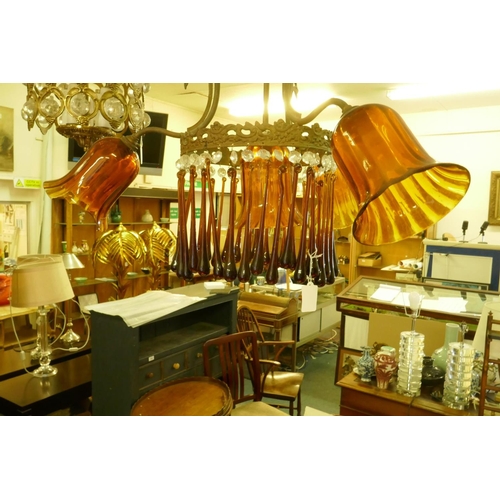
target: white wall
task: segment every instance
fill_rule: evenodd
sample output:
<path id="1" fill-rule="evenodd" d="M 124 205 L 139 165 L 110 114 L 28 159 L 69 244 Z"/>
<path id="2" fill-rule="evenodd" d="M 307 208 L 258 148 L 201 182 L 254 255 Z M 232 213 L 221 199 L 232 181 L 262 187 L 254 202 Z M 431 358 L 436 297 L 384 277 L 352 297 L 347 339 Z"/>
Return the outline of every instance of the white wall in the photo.
<path id="1" fill-rule="evenodd" d="M 431 112 L 403 115 L 404 119 L 429 154 L 437 161 L 457 163 L 470 169 L 472 180 L 468 193 L 455 209 L 437 225 L 437 236 L 447 232 L 461 239 L 462 220 L 470 221 L 466 240 L 480 241 L 479 228 L 488 215 L 490 171 L 500 170 L 500 107 L 456 110 L 445 112 Z M 50 201 L 42 190 L 30 190 L 16 189 L 13 185 L 13 177 L 32 177 L 44 180 L 59 178 L 67 172 L 67 139 L 52 131 L 43 137 L 37 127 L 28 132 L 26 122 L 20 117 L 20 110 L 26 99 L 25 85 L 20 84 L 0 84 L 0 106 L 14 107 L 14 173 L 0 173 L 0 201 L 30 201 L 29 253 L 50 252 L 49 242 L 51 229 L 48 214 L 43 218 L 43 213 L 49 213 Z M 180 154 L 179 140 L 167 137 L 164 164 L 164 174 L 160 177 L 139 175 L 134 184 L 152 183 L 150 185 L 176 189 L 177 181 L 175 163 Z M 198 120 L 199 116 L 180 108 L 147 98 L 146 105 L 147 110 L 169 113 L 168 129 L 181 132 Z M 491 243 L 500 244 L 500 226 L 491 226 L 487 229 L 485 240 Z"/>
<path id="2" fill-rule="evenodd" d="M 466 234 L 466 240 L 473 242 L 482 241 L 479 232 L 482 223 L 488 219 L 490 180 L 491 171 L 500 171 L 500 106 L 494 107 L 467 109 L 444 112 L 433 112 L 405 115 L 405 121 L 427 151 L 436 161 L 456 163 L 466 167 L 471 174 L 471 183 L 467 194 L 455 208 L 437 224 L 437 237 L 441 237 L 443 233 L 449 233 L 455 236 L 458 241 L 462 239 L 462 222 L 466 219 L 469 223 L 469 228 Z M 500 226 L 489 226 L 485 234 L 485 242 L 500 244 Z"/>

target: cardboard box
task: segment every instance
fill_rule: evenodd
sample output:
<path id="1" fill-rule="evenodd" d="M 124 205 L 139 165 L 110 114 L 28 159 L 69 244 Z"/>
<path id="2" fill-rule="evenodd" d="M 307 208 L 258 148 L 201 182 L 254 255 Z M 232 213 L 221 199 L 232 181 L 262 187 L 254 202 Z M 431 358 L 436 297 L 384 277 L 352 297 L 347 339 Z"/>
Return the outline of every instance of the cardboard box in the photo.
<path id="1" fill-rule="evenodd" d="M 382 266 L 382 257 L 380 253 L 376 252 L 369 252 L 358 255 L 358 266 L 366 267 L 381 268 Z"/>

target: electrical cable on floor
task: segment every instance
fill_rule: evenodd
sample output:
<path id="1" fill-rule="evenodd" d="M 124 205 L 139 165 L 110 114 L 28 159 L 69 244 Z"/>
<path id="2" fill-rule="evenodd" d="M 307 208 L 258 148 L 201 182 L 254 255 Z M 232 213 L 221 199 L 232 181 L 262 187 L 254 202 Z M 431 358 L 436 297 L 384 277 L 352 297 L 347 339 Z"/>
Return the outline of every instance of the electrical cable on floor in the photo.
<path id="1" fill-rule="evenodd" d="M 318 337 L 312 341 L 301 346 L 297 350 L 297 354 L 301 354 L 303 356 L 302 363 L 297 363 L 297 369 L 300 370 L 307 364 L 307 356 L 315 360 L 319 355 L 335 353 L 338 349 L 338 343 L 333 340 L 339 335 L 336 329 L 332 329 L 333 334 L 327 338 Z"/>

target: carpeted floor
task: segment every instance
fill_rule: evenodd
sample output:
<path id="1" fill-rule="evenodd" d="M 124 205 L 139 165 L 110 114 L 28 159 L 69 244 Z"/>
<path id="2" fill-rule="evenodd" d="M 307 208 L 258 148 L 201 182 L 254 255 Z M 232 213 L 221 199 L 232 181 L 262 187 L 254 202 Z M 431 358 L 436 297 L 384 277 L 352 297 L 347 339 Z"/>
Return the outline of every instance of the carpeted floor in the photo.
<path id="1" fill-rule="evenodd" d="M 337 344 L 331 339 L 325 339 L 319 338 L 312 342 L 300 347 L 297 356 L 297 363 L 299 367 L 303 365 L 299 370 L 305 374 L 302 389 L 302 412 L 308 407 L 330 414 L 338 414 L 339 410 L 340 396 L 340 388 L 335 385 L 335 375 L 337 356 Z"/>

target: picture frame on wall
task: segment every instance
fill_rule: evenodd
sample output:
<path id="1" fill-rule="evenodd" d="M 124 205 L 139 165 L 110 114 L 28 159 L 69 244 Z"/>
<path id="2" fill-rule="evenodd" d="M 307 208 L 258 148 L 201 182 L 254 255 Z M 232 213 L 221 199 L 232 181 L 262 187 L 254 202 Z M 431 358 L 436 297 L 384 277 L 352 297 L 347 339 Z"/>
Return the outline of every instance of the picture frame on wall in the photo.
<path id="1" fill-rule="evenodd" d="M 14 172 L 14 167 L 14 109 L 0 106 L 0 172 Z"/>
<path id="2" fill-rule="evenodd" d="M 28 226 L 29 202 L 0 201 L 0 243 L 5 255 L 15 259 L 20 255 L 24 255 L 28 254 Z"/>

